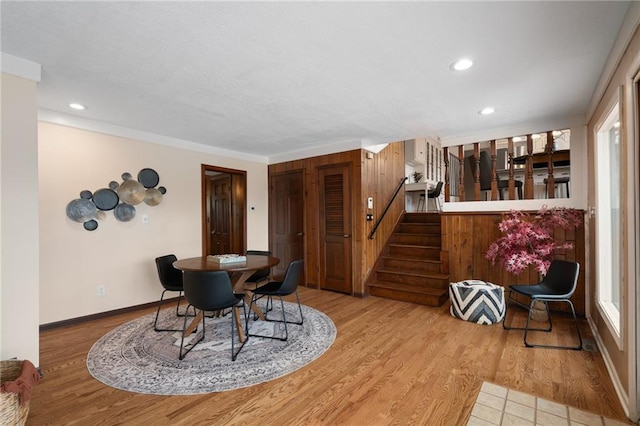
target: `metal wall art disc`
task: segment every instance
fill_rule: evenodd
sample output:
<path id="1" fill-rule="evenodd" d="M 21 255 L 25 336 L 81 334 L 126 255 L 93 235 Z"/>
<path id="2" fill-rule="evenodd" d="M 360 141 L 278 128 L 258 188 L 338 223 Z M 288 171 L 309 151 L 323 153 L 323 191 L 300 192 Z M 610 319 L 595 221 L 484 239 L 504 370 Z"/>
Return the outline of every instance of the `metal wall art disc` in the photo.
<path id="1" fill-rule="evenodd" d="M 99 220 L 104 220 L 106 219 L 106 215 L 105 211 L 99 210 L 96 213 L 96 219 Z"/>
<path id="2" fill-rule="evenodd" d="M 146 194 L 144 200 L 145 203 L 150 206 L 155 206 L 159 205 L 162 201 L 163 197 L 162 193 L 157 189 L 155 188 L 150 188 L 146 190 Z"/>
<path id="3" fill-rule="evenodd" d="M 83 225 L 85 230 L 90 231 L 97 229 L 98 225 L 97 221 L 95 220 L 91 220 L 84 222 L 84 224 Z"/>
<path id="4" fill-rule="evenodd" d="M 124 172 L 121 176 L 123 181 L 131 180 L 132 176 L 129 172 Z"/>
<path id="5" fill-rule="evenodd" d="M 119 197 L 117 193 L 109 188 L 103 188 L 96 191 L 93 195 L 93 201 L 97 208 L 103 211 L 108 211 L 114 209 L 117 205 L 119 201 Z"/>
<path id="6" fill-rule="evenodd" d="M 119 187 L 117 192 L 121 200 L 126 203 L 131 205 L 135 205 L 140 203 L 144 200 L 146 193 L 144 186 L 140 183 L 134 180 L 127 180 L 122 183 Z"/>
<path id="7" fill-rule="evenodd" d="M 159 188 L 158 186 L 158 191 L 159 189 L 160 193 L 164 195 L 166 192 L 166 188 L 164 186 L 160 186 Z"/>
<path id="8" fill-rule="evenodd" d="M 138 181 L 146 188 L 154 188 L 159 182 L 159 177 L 158 173 L 154 170 L 150 168 L 143 168 L 138 174 Z"/>
<path id="9" fill-rule="evenodd" d="M 109 188 L 114 191 L 117 191 L 118 187 L 119 187 L 119 183 L 115 181 L 111 181 L 109 184 Z"/>
<path id="10" fill-rule="evenodd" d="M 135 207 L 129 204 L 121 203 L 116 206 L 114 210 L 114 215 L 118 221 L 125 222 L 131 221 L 135 217 L 136 211 Z"/>
<path id="11" fill-rule="evenodd" d="M 88 199 L 81 198 L 73 200 L 67 205 L 66 210 L 67 216 L 72 220 L 76 222 L 83 223 L 94 218 L 96 214 L 97 210 L 95 205 L 92 201 Z"/>
<path id="12" fill-rule="evenodd" d="M 84 190 L 80 192 L 80 197 L 84 199 L 90 199 L 94 196 L 93 195 L 90 190 Z"/>

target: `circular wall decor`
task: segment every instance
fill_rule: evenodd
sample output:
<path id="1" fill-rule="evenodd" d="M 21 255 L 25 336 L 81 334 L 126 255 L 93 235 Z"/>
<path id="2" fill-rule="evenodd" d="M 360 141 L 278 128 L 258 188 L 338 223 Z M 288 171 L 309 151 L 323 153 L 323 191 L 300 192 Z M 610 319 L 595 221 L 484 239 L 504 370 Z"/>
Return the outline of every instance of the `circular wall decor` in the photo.
<path id="1" fill-rule="evenodd" d="M 80 192 L 80 197 L 84 199 L 91 199 L 93 196 L 92 192 L 88 190 L 84 190 Z"/>
<path id="2" fill-rule="evenodd" d="M 117 193 L 109 188 L 103 188 L 96 191 L 93 196 L 93 201 L 96 206 L 99 210 L 108 211 L 114 209 L 117 205 L 119 201 L 119 197 Z"/>
<path id="3" fill-rule="evenodd" d="M 93 220 L 85 221 L 83 225 L 85 230 L 90 231 L 97 229 L 98 225 L 97 221 L 92 219 Z"/>
<path id="4" fill-rule="evenodd" d="M 163 195 L 158 189 L 154 188 L 150 188 L 146 190 L 146 194 L 144 200 L 145 204 L 149 205 L 150 206 L 155 206 L 159 205 L 162 201 L 163 197 Z"/>
<path id="5" fill-rule="evenodd" d="M 118 221 L 125 222 L 131 221 L 135 217 L 136 211 L 135 207 L 132 205 L 124 203 L 119 203 L 114 210 L 114 215 Z"/>
<path id="6" fill-rule="evenodd" d="M 159 189 L 160 193 L 164 195 L 166 192 L 166 188 L 164 186 L 160 186 L 159 188 L 158 186 L 158 191 Z"/>
<path id="7" fill-rule="evenodd" d="M 117 191 L 118 187 L 119 187 L 119 183 L 115 181 L 111 181 L 109 184 L 109 188 L 114 191 Z"/>
<path id="8" fill-rule="evenodd" d="M 67 206 L 66 209 L 67 216 L 72 220 L 76 222 L 83 223 L 94 218 L 97 210 L 95 204 L 89 199 L 80 198 L 71 201 Z"/>
<path id="9" fill-rule="evenodd" d="M 131 173 L 127 172 L 124 172 L 121 176 L 122 180 L 125 181 L 130 180 L 132 177 Z"/>
<path id="10" fill-rule="evenodd" d="M 140 203 L 145 199 L 146 191 L 143 185 L 137 181 L 133 180 L 127 180 L 120 185 L 118 189 L 118 194 L 121 200 L 126 203 L 131 205 L 135 205 Z"/>
<path id="11" fill-rule="evenodd" d="M 150 168 L 143 168 L 138 174 L 138 181 L 146 188 L 154 188 L 159 182 L 159 177 L 158 173 L 154 170 Z"/>

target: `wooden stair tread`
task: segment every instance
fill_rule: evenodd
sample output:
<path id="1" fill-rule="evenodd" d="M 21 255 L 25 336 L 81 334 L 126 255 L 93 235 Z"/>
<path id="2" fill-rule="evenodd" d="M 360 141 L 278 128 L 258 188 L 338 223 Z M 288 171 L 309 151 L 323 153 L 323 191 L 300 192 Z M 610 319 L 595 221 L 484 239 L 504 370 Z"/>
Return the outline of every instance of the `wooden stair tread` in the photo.
<path id="1" fill-rule="evenodd" d="M 377 269 L 378 272 L 391 273 L 400 275 L 404 275 L 420 277 L 429 278 L 440 279 L 440 280 L 449 278 L 449 274 L 434 273 L 430 272 L 418 271 L 410 271 L 404 270 L 397 268 L 391 268 L 385 267 L 387 268 L 381 268 Z"/>
<path id="2" fill-rule="evenodd" d="M 388 244 L 389 247 L 393 246 L 393 247 L 414 248 L 435 249 L 440 250 L 441 248 L 442 247 L 434 246 L 427 246 L 423 245 L 407 244 L 392 243 Z"/>
<path id="3" fill-rule="evenodd" d="M 377 281 L 368 285 L 372 287 L 376 287 L 415 293 L 431 295 L 436 296 L 440 296 L 444 294 L 448 294 L 448 288 L 444 289 L 404 284 L 395 283 L 383 281 Z"/>
<path id="4" fill-rule="evenodd" d="M 411 262 L 427 263 L 436 264 L 443 263 L 439 260 L 420 258 L 413 258 L 409 257 L 397 256 L 384 255 L 379 257 L 383 259 L 394 260 L 395 260 Z"/>

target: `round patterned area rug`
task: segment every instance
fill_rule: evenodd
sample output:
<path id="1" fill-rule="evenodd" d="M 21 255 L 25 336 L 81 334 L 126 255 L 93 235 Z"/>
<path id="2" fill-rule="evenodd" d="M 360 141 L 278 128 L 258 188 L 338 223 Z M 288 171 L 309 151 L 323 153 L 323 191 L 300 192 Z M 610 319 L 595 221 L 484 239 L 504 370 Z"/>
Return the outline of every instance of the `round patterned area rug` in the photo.
<path id="1" fill-rule="evenodd" d="M 119 389 L 138 393 L 162 395 L 186 395 L 225 391 L 250 386 L 280 377 L 299 369 L 322 355 L 332 344 L 336 336 L 336 329 L 331 319 L 321 312 L 303 305 L 304 325 L 287 324 L 289 336 L 287 341 L 255 337 L 249 338 L 235 361 L 231 361 L 231 315 L 217 318 L 206 318 L 206 335 L 181 362 L 178 358 L 181 332 L 154 332 L 153 327 L 155 312 L 124 324 L 106 334 L 93 345 L 87 356 L 87 367 L 91 375 L 104 384 Z M 285 330 L 283 323 L 249 320 L 250 333 L 282 336 Z M 162 328 L 182 329 L 183 319 L 175 316 L 175 305 L 161 311 L 158 326 Z M 288 321 L 299 321 L 298 304 L 285 302 L 285 309 Z M 281 319 L 279 299 L 274 299 L 274 310 L 268 313 L 269 318 Z M 197 332 L 192 334 L 191 338 L 199 338 L 201 331 L 200 326 Z"/>

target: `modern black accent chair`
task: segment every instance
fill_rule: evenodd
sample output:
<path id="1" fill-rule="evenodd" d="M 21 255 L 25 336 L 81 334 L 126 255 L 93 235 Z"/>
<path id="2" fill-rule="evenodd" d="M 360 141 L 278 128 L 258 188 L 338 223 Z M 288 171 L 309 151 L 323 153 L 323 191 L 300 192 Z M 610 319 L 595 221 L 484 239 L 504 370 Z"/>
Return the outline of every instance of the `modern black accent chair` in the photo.
<path id="1" fill-rule="evenodd" d="M 538 284 L 530 285 L 510 285 L 508 296 L 505 306 L 505 313 L 503 321 L 503 328 L 509 330 L 513 329 L 524 330 L 524 344 L 528 347 L 542 347 L 581 350 L 583 343 L 574 307 L 570 299 L 576 290 L 580 267 L 579 263 L 557 259 L 552 261 L 545 277 Z M 568 303 L 571 309 L 578 337 L 579 344 L 575 346 L 567 346 L 532 344 L 527 339 L 529 331 L 541 331 L 550 332 L 552 328 L 552 322 L 548 302 L 563 302 Z M 506 326 L 506 320 L 509 306 L 510 301 L 529 310 L 525 328 Z M 531 315 L 535 301 L 541 301 L 545 306 L 549 324 L 547 328 L 530 328 Z M 514 294 L 528 297 L 530 301 L 529 306 L 525 305 L 513 298 Z"/>
<path id="2" fill-rule="evenodd" d="M 427 192 L 427 197 L 430 199 L 434 199 L 435 201 L 436 207 L 439 212 L 441 209 L 440 201 L 439 199 L 443 185 L 444 183 L 440 181 L 437 184 L 434 188 L 428 191 Z"/>
<path id="3" fill-rule="evenodd" d="M 243 295 L 234 293 L 228 273 L 224 271 L 184 271 L 184 291 L 185 297 L 188 302 L 187 311 L 192 307 L 195 316 L 197 310 L 213 312 L 217 311 L 221 311 L 228 308 L 236 309 L 243 299 Z M 194 342 L 189 344 L 189 346 L 183 353 L 185 335 L 187 328 L 187 317 L 185 317 L 182 332 L 179 359 L 181 360 L 200 342 L 204 340 L 206 331 L 205 326 L 205 314 L 202 317 L 202 334 L 200 338 Z M 238 315 L 231 314 L 231 358 L 234 362 L 238 354 L 242 349 L 245 342 L 240 342 L 240 347 L 235 351 L 235 341 L 236 319 Z M 242 303 L 243 311 L 243 317 L 246 317 L 245 305 Z"/>
<path id="4" fill-rule="evenodd" d="M 479 165 L 480 169 L 480 189 L 483 191 L 491 191 L 492 169 L 492 162 L 490 154 L 486 151 L 480 151 L 480 161 Z M 497 187 L 499 194 L 500 200 L 504 199 L 503 191 L 508 190 L 509 186 L 509 181 L 500 179 L 500 175 L 496 174 Z M 517 192 L 518 199 L 523 199 L 523 182 L 518 180 L 514 180 L 514 185 Z"/>
<path id="5" fill-rule="evenodd" d="M 179 309 L 183 288 L 183 276 L 181 271 L 173 267 L 173 264 L 178 258 L 173 254 L 163 256 L 155 258 L 159 279 L 164 289 L 161 296 L 158 306 L 154 323 L 154 331 L 182 331 L 179 329 L 168 329 L 158 328 L 157 322 L 163 301 L 164 296 L 167 291 L 178 292 L 178 299 L 176 309 L 176 316 L 181 317 L 186 314 L 179 314 Z"/>
<path id="6" fill-rule="evenodd" d="M 253 334 L 249 334 L 248 323 L 246 332 L 247 336 L 251 336 L 278 339 L 285 341 L 288 339 L 288 331 L 287 324 L 291 324 L 302 325 L 304 320 L 297 290 L 297 287 L 304 271 L 304 260 L 291 261 L 288 266 L 282 281 L 272 281 L 255 289 L 252 298 L 251 305 L 249 311 L 249 317 L 253 304 L 260 298 L 265 296 L 272 297 L 280 297 L 282 313 L 282 320 L 276 320 L 267 318 L 268 311 L 265 311 L 265 320 L 284 323 L 285 330 L 285 334 L 284 338 Z M 295 294 L 299 309 L 300 315 L 300 321 L 297 322 L 287 321 L 284 305 L 283 297 L 291 294 Z"/>

